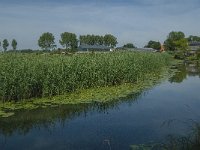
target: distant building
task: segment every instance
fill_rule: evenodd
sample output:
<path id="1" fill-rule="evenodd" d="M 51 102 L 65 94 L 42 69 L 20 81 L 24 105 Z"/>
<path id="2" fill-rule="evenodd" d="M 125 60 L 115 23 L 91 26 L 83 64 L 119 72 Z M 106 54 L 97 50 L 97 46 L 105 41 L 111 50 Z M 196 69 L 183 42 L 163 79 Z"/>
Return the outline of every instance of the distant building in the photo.
<path id="1" fill-rule="evenodd" d="M 189 45 L 188 43 L 190 50 L 195 51 L 200 50 L 200 42 L 195 42 L 197 41 L 193 42 L 189 42 Z"/>
<path id="2" fill-rule="evenodd" d="M 123 48 L 126 50 L 130 51 L 134 51 L 147 52 L 154 52 L 158 51 L 152 48 Z"/>
<path id="3" fill-rule="evenodd" d="M 112 51 L 114 50 L 110 47 L 102 45 L 93 45 L 81 44 L 78 48 L 79 51 Z"/>
<path id="4" fill-rule="evenodd" d="M 141 51 L 150 52 L 154 52 L 158 50 L 151 48 L 136 48 L 136 50 Z"/>
<path id="5" fill-rule="evenodd" d="M 128 48 L 122 47 L 118 47 L 114 50 L 118 50 L 129 51 L 134 51 L 147 52 L 157 52 L 158 50 L 151 48 Z"/>

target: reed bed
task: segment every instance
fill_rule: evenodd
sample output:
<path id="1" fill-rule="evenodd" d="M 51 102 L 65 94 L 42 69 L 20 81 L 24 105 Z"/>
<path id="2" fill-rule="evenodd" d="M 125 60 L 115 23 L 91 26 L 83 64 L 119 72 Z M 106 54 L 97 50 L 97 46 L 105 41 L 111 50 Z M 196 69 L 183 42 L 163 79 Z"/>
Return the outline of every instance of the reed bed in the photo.
<path id="1" fill-rule="evenodd" d="M 112 53 L 99 53 L 77 54 L 71 56 L 63 55 L 53 55 L 47 54 L 41 55 L 32 54 L 10 53 L 0 54 L 0 101 L 12 101 L 10 100 L 18 101 L 23 99 L 38 98 L 64 94 L 68 92 L 72 92 L 81 89 L 119 85 L 125 83 L 136 83 L 139 81 L 147 80 L 148 75 L 160 73 L 162 68 L 169 64 L 170 57 L 166 54 L 137 52 L 114 52 Z"/>

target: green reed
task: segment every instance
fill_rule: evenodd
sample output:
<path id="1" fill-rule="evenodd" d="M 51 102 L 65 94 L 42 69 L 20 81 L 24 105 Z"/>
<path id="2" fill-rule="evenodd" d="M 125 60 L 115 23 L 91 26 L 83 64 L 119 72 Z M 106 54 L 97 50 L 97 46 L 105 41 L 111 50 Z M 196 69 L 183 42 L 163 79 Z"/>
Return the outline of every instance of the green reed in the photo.
<path id="1" fill-rule="evenodd" d="M 139 81 L 147 80 L 147 75 L 154 74 L 159 74 L 162 68 L 168 64 L 170 59 L 169 55 L 157 53 L 131 52 L 114 52 L 110 53 L 98 53 L 76 54 L 71 56 L 61 55 L 39 54 L 41 55 L 32 54 L 10 53 L 0 54 L 0 101 L 20 100 L 25 99 L 51 96 L 64 94 L 68 92 L 72 92 L 81 89 L 118 85 L 125 83 L 136 83 Z"/>

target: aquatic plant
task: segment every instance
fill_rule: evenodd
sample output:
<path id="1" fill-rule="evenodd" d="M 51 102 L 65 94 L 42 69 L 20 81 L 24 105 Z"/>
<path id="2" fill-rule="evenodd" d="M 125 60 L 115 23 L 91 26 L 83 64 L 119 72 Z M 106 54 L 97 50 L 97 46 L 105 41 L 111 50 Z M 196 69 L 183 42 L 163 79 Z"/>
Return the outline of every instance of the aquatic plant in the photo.
<path id="1" fill-rule="evenodd" d="M 76 54 L 71 56 L 61 55 L 39 54 L 41 55 L 31 54 L 9 53 L 0 54 L 0 101 L 8 101 L 12 100 L 17 101 L 24 99 L 37 98 L 60 95 L 79 90 L 80 89 L 86 89 L 96 87 L 104 87 L 123 84 L 124 83 L 136 83 L 139 81 L 147 80 L 150 75 L 160 75 L 161 69 L 169 63 L 170 58 L 168 54 L 152 53 L 130 52 L 116 52 L 112 53 L 98 53 Z"/>

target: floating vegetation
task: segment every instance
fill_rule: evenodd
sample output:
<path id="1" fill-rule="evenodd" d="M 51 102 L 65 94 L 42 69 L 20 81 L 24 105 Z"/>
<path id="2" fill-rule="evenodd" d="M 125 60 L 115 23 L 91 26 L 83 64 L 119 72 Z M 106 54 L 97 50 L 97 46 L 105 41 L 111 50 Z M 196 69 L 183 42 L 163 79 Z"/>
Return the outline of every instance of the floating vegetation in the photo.
<path id="1" fill-rule="evenodd" d="M 15 114 L 13 113 L 15 111 L 23 109 L 31 110 L 39 108 L 53 107 L 57 107 L 61 105 L 68 105 L 96 103 L 105 103 L 118 100 L 123 99 L 129 96 L 130 95 L 144 91 L 155 85 L 157 83 L 169 76 L 169 73 L 171 74 L 171 72 L 168 72 L 170 70 L 164 69 L 163 68 L 162 75 L 158 74 L 153 74 L 151 75 L 149 74 L 148 80 L 144 81 L 140 81 L 139 80 L 137 84 L 124 84 L 116 86 L 103 87 L 86 89 L 79 90 L 75 92 L 72 92 L 61 95 L 43 98 L 34 99 L 26 100 L 22 100 L 18 102 L 1 102 L 0 105 L 0 117 L 8 117 Z"/>

